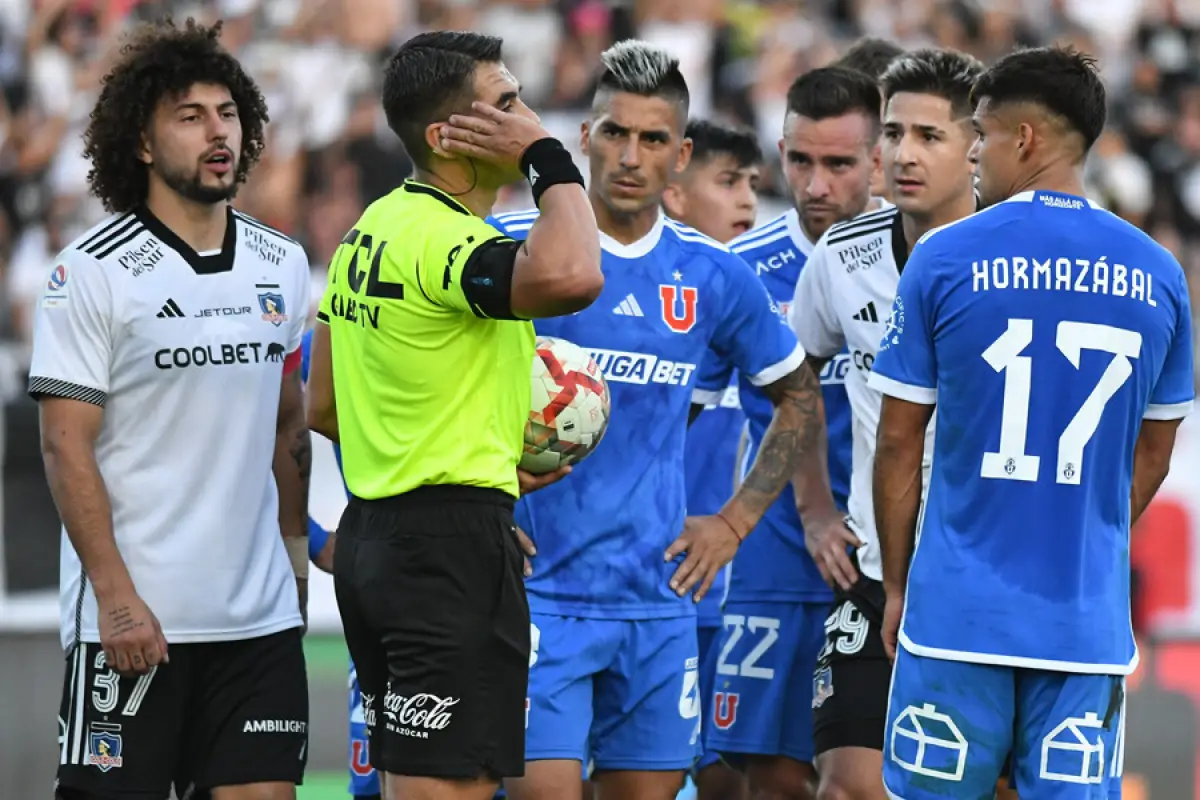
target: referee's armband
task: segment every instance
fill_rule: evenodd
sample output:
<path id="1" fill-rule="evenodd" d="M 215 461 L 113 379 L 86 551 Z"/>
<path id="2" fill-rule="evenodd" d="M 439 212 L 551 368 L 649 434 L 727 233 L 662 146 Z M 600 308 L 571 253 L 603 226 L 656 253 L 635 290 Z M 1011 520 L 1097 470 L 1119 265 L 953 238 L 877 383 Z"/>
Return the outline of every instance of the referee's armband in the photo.
<path id="1" fill-rule="evenodd" d="M 522 243 L 501 236 L 479 245 L 470 255 L 464 265 L 460 280 L 464 295 L 476 316 L 505 320 L 519 319 L 512 312 L 511 303 L 512 283 L 515 259 Z"/>

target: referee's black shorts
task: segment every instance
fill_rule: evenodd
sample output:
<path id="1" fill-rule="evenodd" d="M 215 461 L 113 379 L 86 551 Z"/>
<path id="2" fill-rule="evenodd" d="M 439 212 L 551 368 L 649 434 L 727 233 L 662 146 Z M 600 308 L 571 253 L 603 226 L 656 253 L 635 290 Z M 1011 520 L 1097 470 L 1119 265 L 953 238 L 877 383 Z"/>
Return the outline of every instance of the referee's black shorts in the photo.
<path id="1" fill-rule="evenodd" d="M 334 564 L 335 589 L 347 643 L 356 667 L 362 694 L 371 763 L 376 769 L 399 775 L 464 779 L 517 777 L 524 772 L 525 709 L 530 652 L 530 619 L 523 578 L 523 558 L 515 534 L 512 497 L 498 490 L 459 486 L 435 486 L 380 500 L 351 499 L 338 527 Z"/>

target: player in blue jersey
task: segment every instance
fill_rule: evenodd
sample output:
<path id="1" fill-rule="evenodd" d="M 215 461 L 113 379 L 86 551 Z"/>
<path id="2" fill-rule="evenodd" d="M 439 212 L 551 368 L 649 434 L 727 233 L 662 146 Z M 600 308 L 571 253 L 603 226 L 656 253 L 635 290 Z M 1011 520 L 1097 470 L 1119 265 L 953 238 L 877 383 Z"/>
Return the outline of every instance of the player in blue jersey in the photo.
<path id="1" fill-rule="evenodd" d="M 884 781 L 892 796 L 906 798 L 987 797 L 1009 756 L 1020 800 L 1119 798 L 1124 744 L 1124 678 L 1138 662 L 1130 621 L 1129 531 L 1168 471 L 1177 426 L 1194 401 L 1191 312 L 1185 275 L 1174 258 L 1147 235 L 1085 199 L 1082 174 L 1087 152 L 1102 132 L 1107 100 L 1093 60 L 1071 49 L 1043 48 L 1009 54 L 982 75 L 973 92 L 980 194 L 989 208 L 925 235 L 911 254 L 869 383 L 884 394 L 874 475 L 875 513 L 882 545 L 886 607 L 883 638 L 896 659 L 886 729 Z M 921 465 L 925 428 L 937 409 L 933 465 L 923 512 Z"/>
<path id="2" fill-rule="evenodd" d="M 836 505 L 809 509 L 808 544 L 821 558 L 814 564 L 791 488 L 774 503 L 733 561 L 721 639 L 705 669 L 714 676 L 712 711 L 707 721 L 705 746 L 744 766 L 753 790 L 775 797 L 808 799 L 815 790 L 811 705 L 814 663 L 824 637 L 824 624 L 832 598 L 829 581 L 852 582 L 854 570 L 845 549 L 856 542 L 841 521 L 849 489 L 851 453 L 851 414 L 843 383 L 849 360 L 844 352 L 825 365 L 821 377 L 828 430 L 828 480 Z M 787 314 L 797 280 L 814 244 L 833 223 L 858 216 L 869 205 L 871 177 L 877 166 L 880 96 L 874 78 L 843 68 L 823 68 L 802 75 L 791 87 L 780 150 L 795 208 L 734 241 L 732 248 L 751 263 L 781 312 Z M 749 420 L 751 448 L 757 452 L 771 422 L 771 404 L 759 389 L 742 380 L 739 393 Z M 702 389 L 722 387 L 728 367 L 714 362 L 703 377 Z"/>
<path id="3" fill-rule="evenodd" d="M 582 146 L 590 165 L 589 192 L 601 232 L 605 289 L 598 301 L 577 315 L 535 322 L 538 333 L 568 339 L 589 350 L 605 372 L 612 394 L 612 417 L 601 447 L 574 468 L 572 478 L 520 500 L 516 519 L 539 547 L 527 585 L 534 627 L 525 778 L 506 782 L 513 798 L 578 798 L 580 762 L 590 748 L 601 796 L 640 800 L 673 800 L 694 760 L 701 725 L 695 605 L 805 458 L 823 420 L 809 414 L 820 387 L 753 271 L 723 245 L 662 215 L 661 200 L 671 174 L 686 169 L 691 144 L 684 138 L 689 94 L 675 58 L 643 42 L 625 41 L 606 51 L 590 118 L 583 125 Z M 715 516 L 685 516 L 684 444 L 696 366 L 710 348 L 730 360 L 777 404 L 770 435 L 743 483 Z M 537 213 L 502 215 L 495 223 L 513 237 L 524 237 Z"/>
<path id="4" fill-rule="evenodd" d="M 663 205 L 669 216 L 720 242 L 726 243 L 754 227 L 762 154 L 754 132 L 694 118 L 687 125 L 686 136 L 692 143 L 692 154 L 687 169 L 672 179 L 663 196 Z M 732 380 L 717 402 L 710 404 L 688 429 L 684 453 L 688 513 L 695 515 L 715 514 L 733 494 L 745 420 L 738 398 L 737 383 Z M 721 627 L 721 606 L 729 568 L 720 573 L 698 607 L 698 629 L 701 709 L 702 719 L 707 717 L 712 691 L 712 672 L 703 670 Z M 705 751 L 699 755 L 694 772 L 699 800 L 720 800 L 745 796 L 744 778 L 724 764 L 715 752 Z"/>

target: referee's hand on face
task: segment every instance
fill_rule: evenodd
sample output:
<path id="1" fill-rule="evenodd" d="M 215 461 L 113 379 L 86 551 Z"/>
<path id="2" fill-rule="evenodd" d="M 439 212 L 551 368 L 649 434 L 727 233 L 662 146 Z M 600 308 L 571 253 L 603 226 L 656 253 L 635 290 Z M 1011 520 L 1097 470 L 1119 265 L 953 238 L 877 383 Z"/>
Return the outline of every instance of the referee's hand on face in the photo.
<path id="1" fill-rule="evenodd" d="M 167 654 L 167 642 L 157 619 L 146 604 L 135 591 L 127 591 L 98 601 L 100 642 L 108 665 L 119 674 L 126 677 L 147 673 L 154 667 L 169 660 Z"/>
<path id="2" fill-rule="evenodd" d="M 521 168 L 521 159 L 527 148 L 536 141 L 550 137 L 535 113 L 518 99 L 509 111 L 502 110 L 484 102 L 473 102 L 470 115 L 455 114 L 441 127 L 440 147 L 447 152 L 479 159 L 501 168 L 516 181 L 524 178 Z"/>

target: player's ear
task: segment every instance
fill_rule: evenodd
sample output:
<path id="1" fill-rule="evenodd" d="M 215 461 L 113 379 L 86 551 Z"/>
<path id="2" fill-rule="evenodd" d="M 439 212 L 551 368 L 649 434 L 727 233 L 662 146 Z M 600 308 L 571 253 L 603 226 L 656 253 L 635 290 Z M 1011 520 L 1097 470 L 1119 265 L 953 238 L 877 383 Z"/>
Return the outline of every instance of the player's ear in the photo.
<path id="1" fill-rule="evenodd" d="M 663 195 L 663 202 L 667 215 L 676 220 L 682 220 L 686 214 L 686 196 L 679 184 L 672 182 L 667 185 Z"/>
<path id="2" fill-rule="evenodd" d="M 450 159 L 454 157 L 441 146 L 441 132 L 445 123 L 439 122 L 428 125 L 424 132 L 424 138 L 428 146 L 435 156 L 445 159 Z"/>
<path id="3" fill-rule="evenodd" d="M 786 150 L 784 138 L 781 137 L 778 141 L 778 149 L 781 163 L 786 165 Z"/>
<path id="4" fill-rule="evenodd" d="M 877 141 L 871 150 L 870 157 L 873 174 L 878 175 L 882 175 L 882 152 L 881 141 Z"/>
<path id="5" fill-rule="evenodd" d="M 693 148 L 693 141 L 689 138 L 685 137 L 682 142 L 675 166 L 675 170 L 676 174 L 681 174 L 686 170 L 691 160 Z"/>
<path id="6" fill-rule="evenodd" d="M 580 142 L 581 154 L 587 157 L 590 153 L 589 141 L 590 137 L 590 122 L 586 120 L 581 123 L 581 138 Z"/>
<path id="7" fill-rule="evenodd" d="M 1018 152 L 1018 156 L 1022 159 L 1028 158 L 1031 152 L 1034 138 L 1034 129 L 1032 125 L 1027 122 L 1021 122 L 1018 126 L 1015 139 Z"/>
<path id="8" fill-rule="evenodd" d="M 153 162 L 150 147 L 149 138 L 147 134 L 143 133 L 141 137 L 137 156 L 140 162 L 150 166 Z"/>

